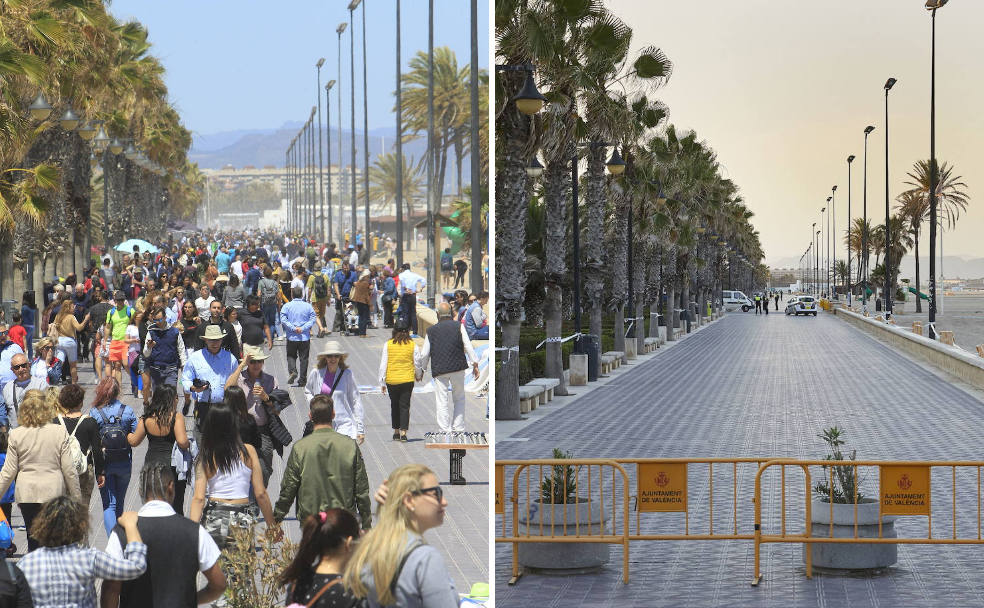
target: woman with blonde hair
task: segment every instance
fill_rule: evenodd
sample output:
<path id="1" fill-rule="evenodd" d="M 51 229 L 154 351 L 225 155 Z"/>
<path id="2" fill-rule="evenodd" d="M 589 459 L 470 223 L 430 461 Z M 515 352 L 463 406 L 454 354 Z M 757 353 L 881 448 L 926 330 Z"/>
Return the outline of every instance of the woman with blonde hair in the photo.
<path id="1" fill-rule="evenodd" d="M 46 402 L 44 393 L 38 390 L 31 390 L 26 392 L 18 410 L 18 426 L 9 432 L 7 457 L 0 472 L 0 497 L 4 494 L 9 486 L 16 478 L 15 499 L 25 521 L 25 526 L 28 531 L 28 547 L 30 552 L 39 547 L 38 542 L 33 536 L 32 523 L 45 502 L 67 493 L 76 500 L 81 500 L 80 484 L 69 450 L 68 434 L 64 426 L 51 422 L 56 416 L 54 408 Z"/>
<path id="2" fill-rule="evenodd" d="M 427 530 L 440 526 L 443 522 L 447 504 L 436 476 L 429 468 L 418 464 L 410 464 L 399 467 L 391 473 L 387 481 L 387 499 L 379 508 L 377 524 L 361 539 L 355 552 L 345 568 L 343 583 L 357 598 L 367 598 L 370 607 L 387 606 L 399 606 L 403 608 L 453 608 L 458 606 L 458 596 L 443 557 L 437 549 L 425 543 L 422 536 Z"/>
<path id="3" fill-rule="evenodd" d="M 76 337 L 78 332 L 84 329 L 89 324 L 89 317 L 88 313 L 80 324 L 74 314 L 74 303 L 70 297 L 64 297 L 58 312 L 54 320 L 54 324 L 58 331 L 57 343 L 60 350 L 65 353 L 65 361 L 68 363 L 71 375 L 72 383 L 78 383 L 77 361 L 78 357 L 78 343 Z"/>

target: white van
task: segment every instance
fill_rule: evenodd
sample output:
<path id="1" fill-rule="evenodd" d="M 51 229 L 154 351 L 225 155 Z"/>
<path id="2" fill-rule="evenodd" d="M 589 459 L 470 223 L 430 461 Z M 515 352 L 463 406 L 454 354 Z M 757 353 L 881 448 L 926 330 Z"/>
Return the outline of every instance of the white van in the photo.
<path id="1" fill-rule="evenodd" d="M 744 312 L 754 308 L 754 304 L 742 291 L 734 291 L 724 290 L 722 293 L 722 301 L 724 309 L 729 312 L 740 308 Z"/>

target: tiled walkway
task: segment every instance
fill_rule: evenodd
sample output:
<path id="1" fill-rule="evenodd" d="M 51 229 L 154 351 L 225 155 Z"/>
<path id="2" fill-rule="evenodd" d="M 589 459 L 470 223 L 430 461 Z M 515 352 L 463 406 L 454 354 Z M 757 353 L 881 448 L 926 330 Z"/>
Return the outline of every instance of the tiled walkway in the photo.
<path id="1" fill-rule="evenodd" d="M 544 407 L 559 409 L 497 444 L 497 459 L 547 458 L 556 446 L 579 457 L 722 457 L 755 456 L 822 458 L 826 449 L 816 434 L 834 424 L 846 430 L 849 449 L 857 448 L 859 459 L 979 460 L 984 403 L 979 396 L 828 315 L 812 318 L 732 313 L 668 349 L 643 359 L 627 372 L 560 409 L 563 397 Z M 497 606 L 919 606 L 981 606 L 984 600 L 978 581 L 984 562 L 984 546 L 901 545 L 897 565 L 878 577 L 819 575 L 807 580 L 800 545 L 776 545 L 763 548 L 763 582 L 753 589 L 753 542 L 743 540 L 695 542 L 632 542 L 629 585 L 621 582 L 622 547 L 611 548 L 609 564 L 598 573 L 566 577 L 526 574 L 513 586 L 506 586 L 511 574 L 511 545 L 495 545 Z M 946 537 L 952 530 L 950 472 L 936 470 L 933 477 L 933 536 Z M 707 466 L 690 465 L 690 533 L 707 529 Z M 976 536 L 977 497 L 972 474 L 958 474 L 957 500 L 958 526 L 961 536 Z M 733 516 L 730 465 L 726 473 L 715 467 L 714 512 L 716 532 L 731 526 Z M 739 468 L 738 525 L 740 533 L 752 532 L 754 467 Z M 682 532 L 681 517 L 669 514 L 643 514 L 643 530 Z M 900 536 L 926 535 L 925 517 L 906 517 L 897 523 Z M 766 530 L 777 528 L 779 494 L 763 499 Z M 802 529 L 802 509 L 788 508 L 791 532 Z M 802 499 L 802 483 L 788 481 L 790 504 Z M 872 478 L 864 488 L 870 496 L 878 493 Z M 635 487 L 634 467 L 629 467 L 631 488 Z M 767 488 L 777 490 L 778 483 L 771 479 Z"/>

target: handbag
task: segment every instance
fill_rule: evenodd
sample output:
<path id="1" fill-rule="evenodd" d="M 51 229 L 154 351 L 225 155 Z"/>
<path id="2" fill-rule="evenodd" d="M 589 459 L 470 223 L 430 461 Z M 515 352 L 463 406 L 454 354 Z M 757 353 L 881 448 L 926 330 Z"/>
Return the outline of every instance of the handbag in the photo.
<path id="1" fill-rule="evenodd" d="M 7 549 L 11 547 L 13 542 L 13 532 L 4 512 L 0 509 L 0 549 Z"/>
<path id="2" fill-rule="evenodd" d="M 314 606 L 325 592 L 331 587 L 341 581 L 341 577 L 338 577 L 323 586 L 312 598 L 307 604 L 300 604 L 295 602 L 288 605 L 287 608 L 310 608 Z M 293 595 L 293 591 L 292 589 L 291 595 Z"/>

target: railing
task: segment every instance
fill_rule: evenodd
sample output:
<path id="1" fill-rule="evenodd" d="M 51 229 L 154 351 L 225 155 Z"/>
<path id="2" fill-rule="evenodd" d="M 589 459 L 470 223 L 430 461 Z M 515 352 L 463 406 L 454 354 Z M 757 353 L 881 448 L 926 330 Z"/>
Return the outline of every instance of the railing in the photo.
<path id="1" fill-rule="evenodd" d="M 984 461 L 839 461 L 835 464 L 828 460 L 775 459 L 762 464 L 755 477 L 754 586 L 761 580 L 760 559 L 762 543 L 887 544 L 984 544 L 982 537 L 981 496 L 981 471 Z M 861 536 L 858 511 L 859 468 L 870 470 L 876 467 L 878 475 L 878 532 L 876 537 Z M 933 535 L 933 499 L 932 486 L 933 470 L 950 469 L 950 501 L 952 528 L 948 538 Z M 853 535 L 834 538 L 834 490 L 834 467 L 838 467 L 846 480 L 853 480 L 854 491 L 849 493 L 853 507 Z M 805 483 L 803 498 L 804 525 L 801 532 L 787 533 L 787 496 L 786 467 L 802 470 Z M 780 531 L 770 534 L 763 530 L 763 479 L 768 470 L 775 467 L 780 467 Z M 972 535 L 961 535 L 958 531 L 957 503 L 958 469 L 970 470 L 970 475 L 960 475 L 963 483 L 976 482 L 976 529 Z M 821 528 L 829 526 L 829 536 L 813 536 L 813 490 L 811 469 L 819 466 L 823 472 L 827 488 L 827 496 L 820 498 L 829 510 L 829 523 L 816 524 Z M 886 537 L 883 529 L 885 516 L 925 516 L 927 520 L 926 536 Z M 812 578 L 812 549 L 805 552 L 807 577 Z"/>

